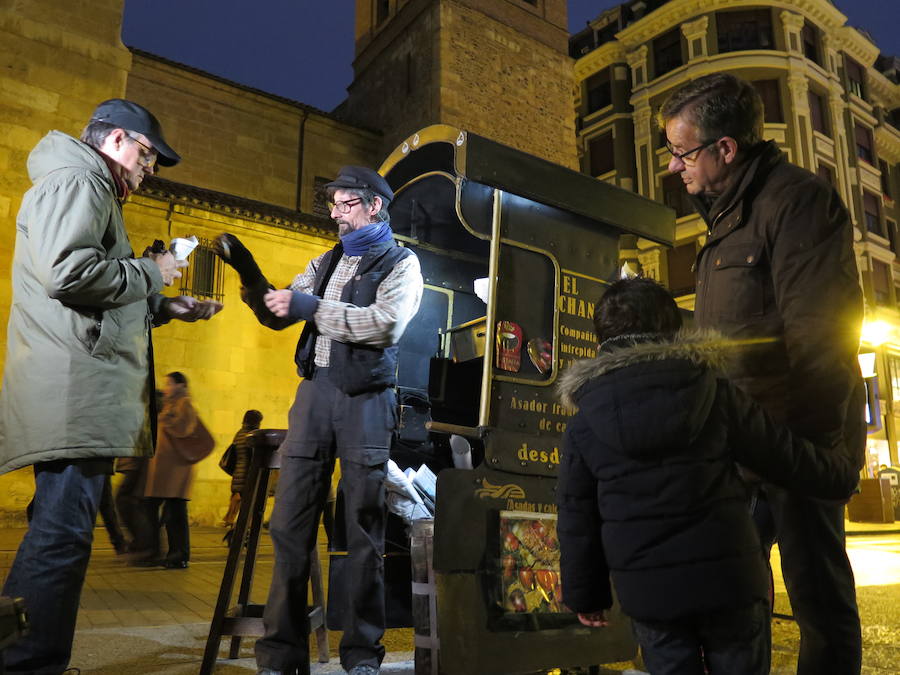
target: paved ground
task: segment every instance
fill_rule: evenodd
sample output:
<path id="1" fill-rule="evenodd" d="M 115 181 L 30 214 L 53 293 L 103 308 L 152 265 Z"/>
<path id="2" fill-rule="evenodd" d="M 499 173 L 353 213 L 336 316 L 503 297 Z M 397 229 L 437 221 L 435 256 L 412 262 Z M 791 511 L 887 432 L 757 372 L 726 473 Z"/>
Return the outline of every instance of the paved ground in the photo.
<path id="1" fill-rule="evenodd" d="M 114 554 L 102 529 L 98 528 L 80 611 L 72 664 L 81 668 L 84 675 L 197 675 L 224 566 L 226 550 L 220 540 L 223 531 L 212 528 L 192 528 L 193 561 L 187 570 L 128 567 Z M 864 675 L 900 674 L 900 530 L 897 526 L 849 525 L 856 533 L 848 539 L 848 549 L 856 572 L 859 600 L 864 627 Z M 793 621 L 780 619 L 773 624 L 774 657 L 772 673 L 784 675 L 795 672 L 798 631 Z M 385 641 L 389 654 L 383 673 L 412 673 L 412 629 L 389 630 Z M 263 602 L 271 575 L 272 553 L 268 537 L 264 536 L 259 556 L 252 600 Z M 246 644 L 238 661 L 220 660 L 215 671 L 217 675 L 255 674 L 251 644 Z M 0 530 L 0 573 L 5 575 L 23 530 Z M 339 633 L 330 633 L 331 663 L 314 665 L 313 674 L 342 673 L 335 657 Z M 776 581 L 776 612 L 791 613 L 780 577 Z M 612 664 L 603 673 L 633 673 L 634 663 Z"/>

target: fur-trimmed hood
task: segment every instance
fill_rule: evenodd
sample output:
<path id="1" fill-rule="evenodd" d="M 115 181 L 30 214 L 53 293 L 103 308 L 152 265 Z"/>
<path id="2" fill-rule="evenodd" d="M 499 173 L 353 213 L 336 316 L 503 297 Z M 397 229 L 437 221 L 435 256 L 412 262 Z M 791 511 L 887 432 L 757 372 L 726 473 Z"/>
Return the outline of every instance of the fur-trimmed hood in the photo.
<path id="1" fill-rule="evenodd" d="M 614 370 L 639 363 L 672 359 L 685 359 L 697 365 L 705 366 L 715 371 L 722 371 L 736 348 L 747 345 L 747 341 L 731 340 L 712 330 L 679 331 L 672 339 L 653 340 L 641 335 L 629 340 L 627 335 L 617 344 L 604 345 L 596 358 L 579 361 L 563 372 L 557 385 L 557 391 L 563 404 L 572 408 L 577 407 L 580 389 L 589 381 Z"/>

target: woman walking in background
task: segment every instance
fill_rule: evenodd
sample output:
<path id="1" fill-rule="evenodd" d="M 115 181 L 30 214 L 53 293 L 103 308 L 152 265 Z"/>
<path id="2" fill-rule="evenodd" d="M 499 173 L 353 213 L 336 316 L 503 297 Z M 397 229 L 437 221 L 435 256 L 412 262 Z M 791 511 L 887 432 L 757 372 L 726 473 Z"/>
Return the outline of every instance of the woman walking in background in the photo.
<path id="1" fill-rule="evenodd" d="M 163 404 L 159 414 L 156 453 L 148 463 L 145 495 L 147 499 L 154 551 L 159 552 L 160 508 L 165 507 L 165 524 L 168 542 L 168 553 L 157 563 L 167 568 L 187 568 L 190 557 L 190 547 L 187 503 L 190 497 L 194 474 L 193 465 L 212 451 L 212 440 L 199 418 L 189 395 L 187 378 L 181 372 L 172 372 L 166 376 Z"/>

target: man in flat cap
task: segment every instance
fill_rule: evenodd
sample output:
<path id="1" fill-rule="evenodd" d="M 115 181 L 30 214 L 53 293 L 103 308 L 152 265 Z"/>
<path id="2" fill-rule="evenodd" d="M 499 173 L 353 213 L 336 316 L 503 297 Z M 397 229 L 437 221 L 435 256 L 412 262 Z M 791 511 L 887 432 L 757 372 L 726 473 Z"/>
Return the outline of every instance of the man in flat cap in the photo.
<path id="1" fill-rule="evenodd" d="M 49 132 L 30 153 L 27 165 L 33 186 L 25 193 L 16 223 L 16 243 L 12 267 L 12 297 L 3 385 L 0 395 L 0 473 L 33 465 L 35 488 L 32 517 L 3 588 L 3 595 L 24 598 L 31 625 L 30 633 L 4 651 L 5 672 L 57 675 L 68 667 L 80 595 L 90 555 L 94 524 L 104 484 L 116 457 L 149 456 L 153 450 L 153 376 L 150 355 L 150 324 L 160 325 L 174 318 L 189 321 L 210 317 L 222 306 L 185 297 L 167 298 L 158 293 L 182 274 L 170 251 L 148 252 L 136 258 L 123 223 L 122 203 L 159 164 L 170 167 L 181 159 L 164 140 L 158 121 L 148 110 L 130 101 L 115 99 L 100 103 L 79 140 L 58 131 Z"/>
<path id="2" fill-rule="evenodd" d="M 351 166 L 342 168 L 337 178 L 325 187 L 341 240 L 333 249 L 312 260 L 287 289 L 274 291 L 245 247 L 230 233 L 218 238 L 219 255 L 240 274 L 243 298 L 263 325 L 279 330 L 305 319 L 295 357 L 301 380 L 289 417 L 287 437 L 281 447 L 281 470 L 270 527 L 275 550 L 275 567 L 264 616 L 265 634 L 255 645 L 260 675 L 309 674 L 307 591 L 311 552 L 316 541 L 317 527 L 328 494 L 336 456 L 341 461 L 348 557 L 345 622 L 339 657 L 344 668 L 353 675 L 376 675 L 385 652 L 380 642 L 385 626 L 383 557 L 385 517 L 383 485 L 391 438 L 396 426 L 396 380 L 398 341 L 418 308 L 424 286 L 417 257 L 393 239 L 387 207 L 394 194 L 384 178 L 371 169 Z"/>

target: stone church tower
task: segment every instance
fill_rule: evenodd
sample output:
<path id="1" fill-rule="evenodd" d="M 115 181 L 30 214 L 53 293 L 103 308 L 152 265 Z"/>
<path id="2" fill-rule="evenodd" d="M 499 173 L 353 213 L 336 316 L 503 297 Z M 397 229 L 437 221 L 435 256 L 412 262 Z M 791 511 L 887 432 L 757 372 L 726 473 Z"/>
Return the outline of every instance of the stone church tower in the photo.
<path id="1" fill-rule="evenodd" d="M 572 94 L 574 86 L 573 63 L 568 55 L 567 0 L 356 0 L 355 78 L 341 112 L 355 123 L 384 132 L 382 155 L 386 155 L 409 135 L 429 124 L 442 123 L 457 126 L 577 170 Z"/>

